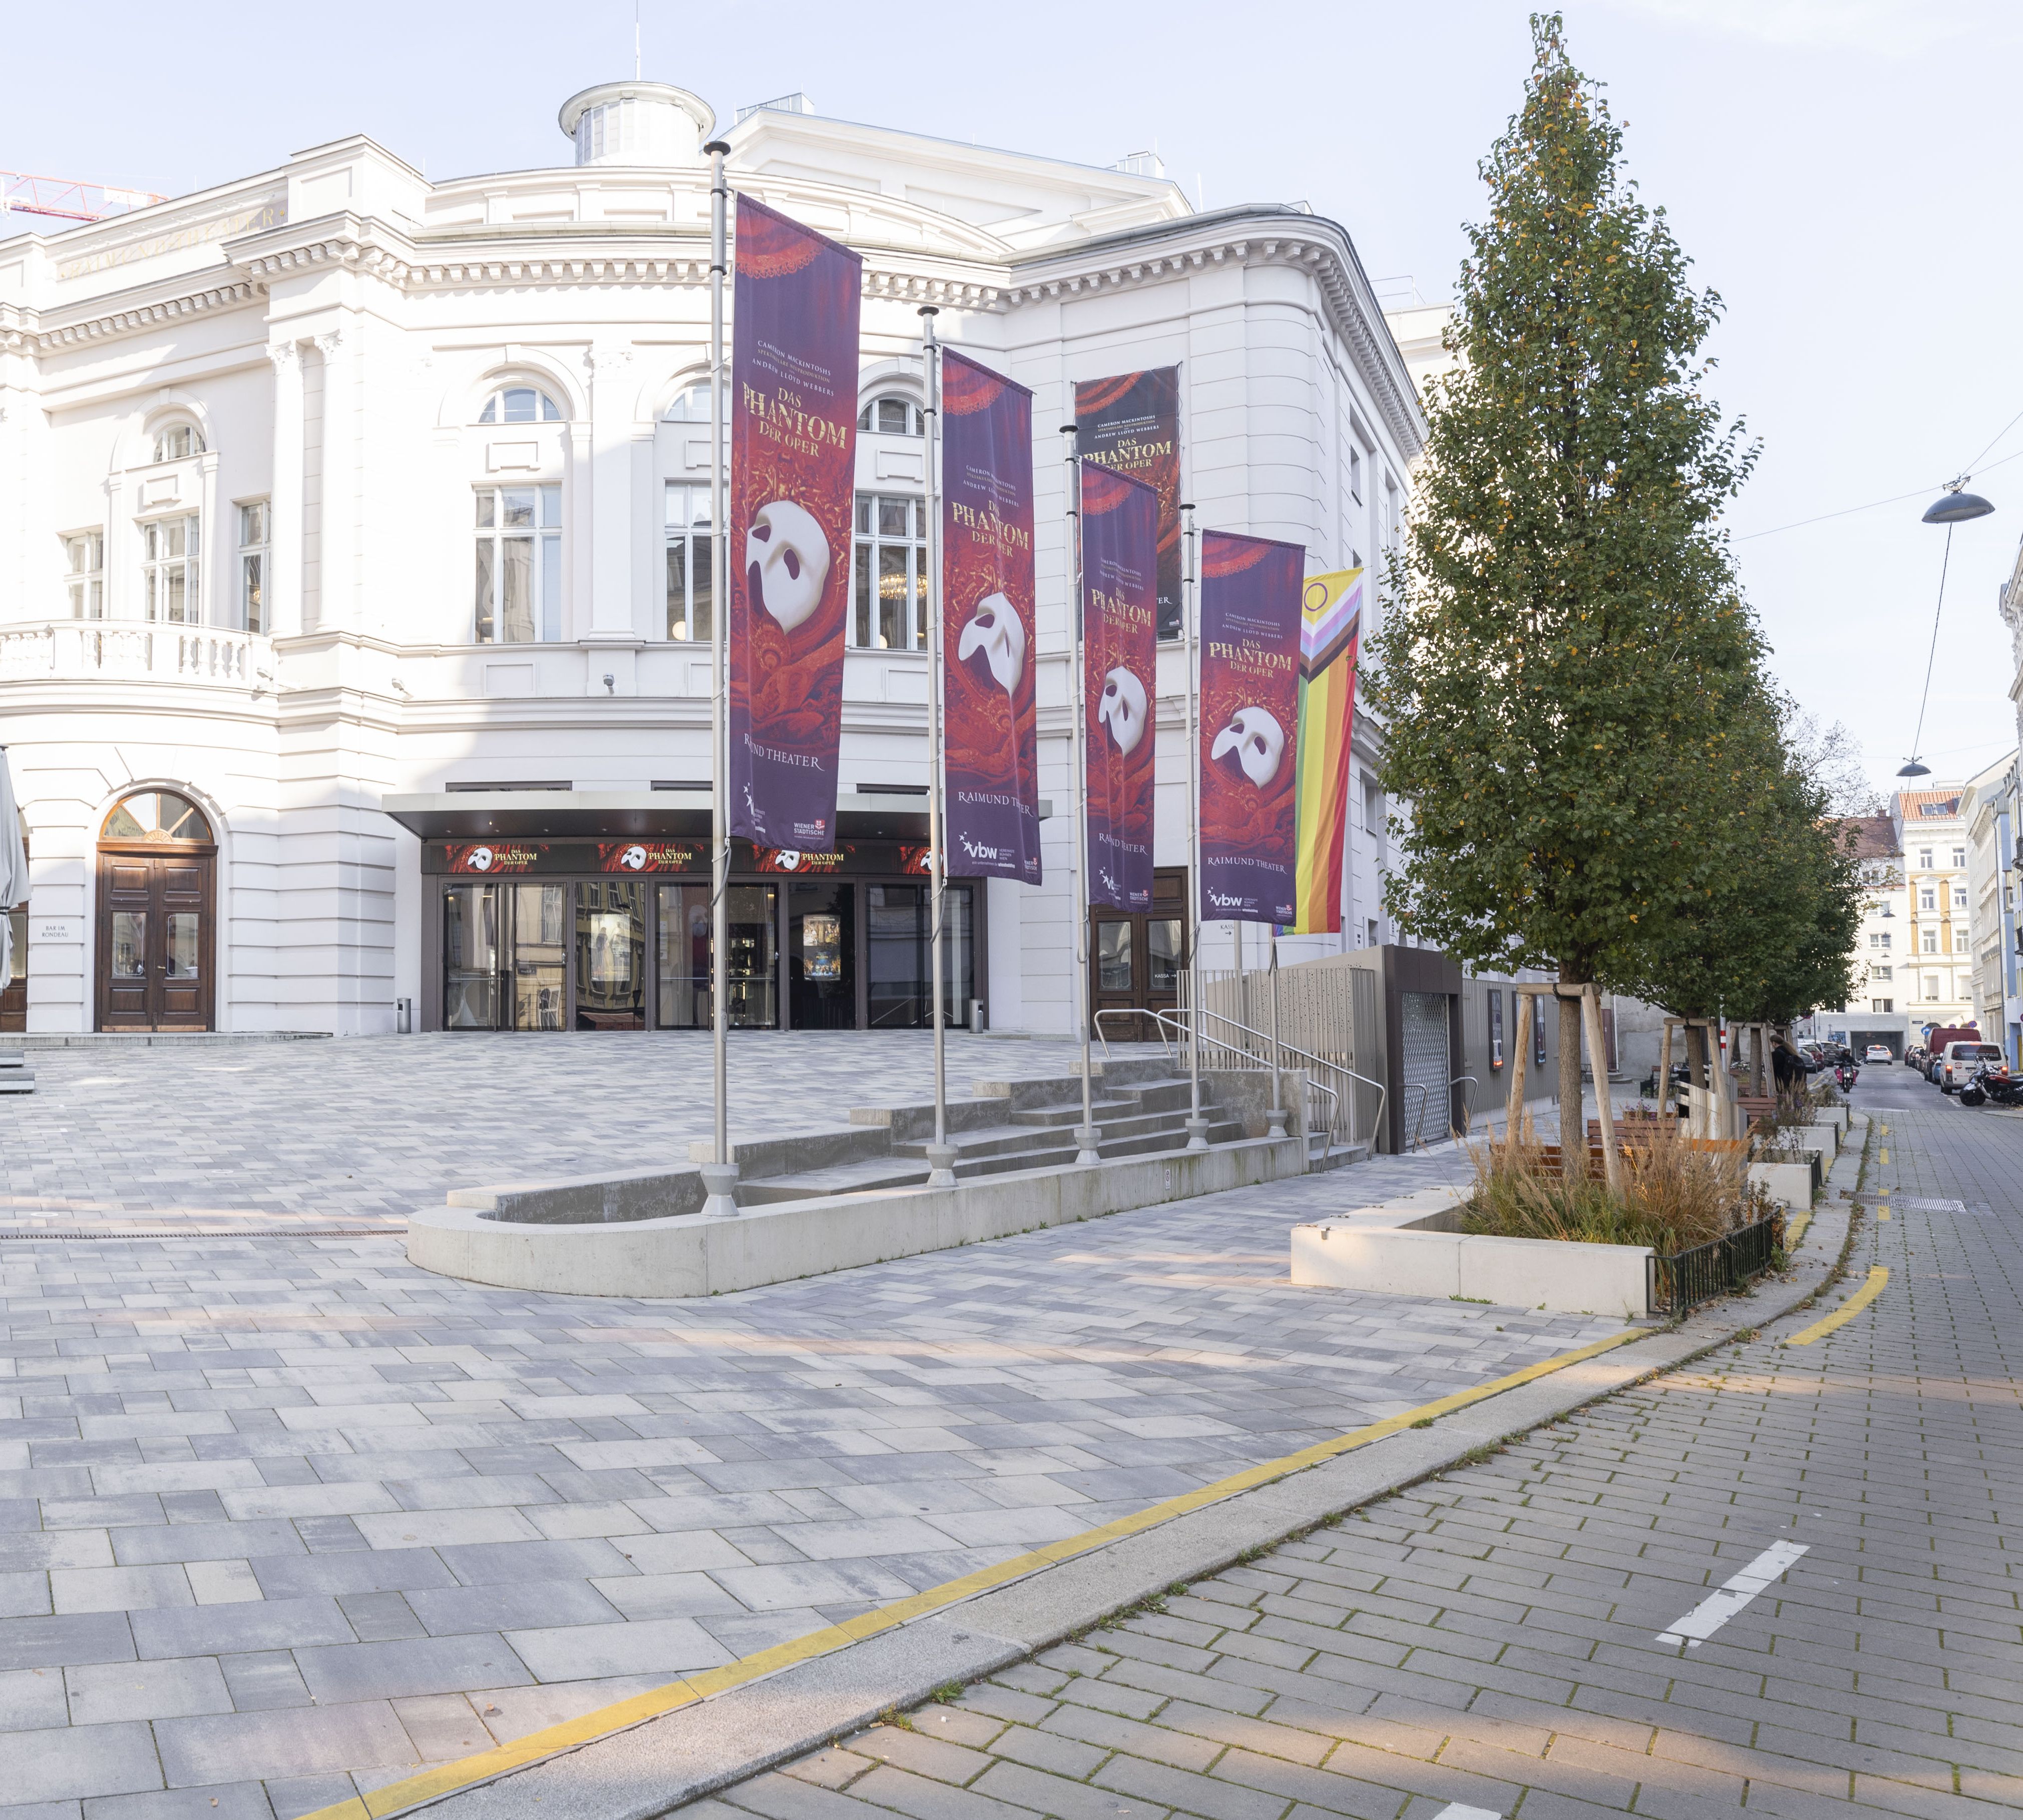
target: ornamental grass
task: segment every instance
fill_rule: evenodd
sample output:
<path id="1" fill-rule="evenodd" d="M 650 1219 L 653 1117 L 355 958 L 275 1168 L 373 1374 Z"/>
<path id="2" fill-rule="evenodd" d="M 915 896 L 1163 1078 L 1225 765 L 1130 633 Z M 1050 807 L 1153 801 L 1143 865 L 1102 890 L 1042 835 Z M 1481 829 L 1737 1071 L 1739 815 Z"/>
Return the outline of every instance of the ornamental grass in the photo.
<path id="1" fill-rule="evenodd" d="M 1598 1163 L 1588 1178 L 1570 1185 L 1560 1176 L 1557 1160 L 1527 1129 L 1514 1139 L 1487 1141 L 1471 1147 L 1476 1181 L 1471 1199 L 1461 1210 L 1461 1230 L 1469 1234 L 1574 1242 L 1646 1245 L 1666 1255 L 1710 1242 L 1761 1216 L 1769 1209 L 1747 1177 L 1747 1146 L 1697 1144 L 1670 1130 L 1639 1127 L 1633 1141 L 1621 1146 L 1623 1192 L 1613 1193 L 1601 1178 Z"/>

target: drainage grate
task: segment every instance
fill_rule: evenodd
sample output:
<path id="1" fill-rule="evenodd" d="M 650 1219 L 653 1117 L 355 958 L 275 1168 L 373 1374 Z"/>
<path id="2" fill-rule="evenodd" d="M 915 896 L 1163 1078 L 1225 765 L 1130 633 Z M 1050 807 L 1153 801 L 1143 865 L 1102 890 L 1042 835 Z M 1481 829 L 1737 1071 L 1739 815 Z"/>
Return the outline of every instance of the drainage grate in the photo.
<path id="1" fill-rule="evenodd" d="M 1963 1200 L 1954 1199 L 1913 1198 L 1898 1203 L 1919 1210 L 1963 1213 L 1966 1211 L 1966 1203 Z"/>

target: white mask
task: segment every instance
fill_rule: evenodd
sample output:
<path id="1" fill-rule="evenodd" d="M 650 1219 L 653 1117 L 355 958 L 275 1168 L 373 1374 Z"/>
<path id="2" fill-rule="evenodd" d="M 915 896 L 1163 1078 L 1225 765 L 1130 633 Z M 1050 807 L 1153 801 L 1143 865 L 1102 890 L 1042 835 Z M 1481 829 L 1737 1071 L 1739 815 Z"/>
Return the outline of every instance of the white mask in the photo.
<path id="1" fill-rule="evenodd" d="M 1251 782 L 1260 788 L 1270 782 L 1278 771 L 1285 749 L 1285 734 L 1278 720 L 1264 708 L 1253 705 L 1238 710 L 1217 736 L 1211 751 L 1212 761 L 1223 761 L 1232 756 Z"/>
<path id="2" fill-rule="evenodd" d="M 830 564 L 829 543 L 814 517 L 800 505 L 784 499 L 767 504 L 757 512 L 748 534 L 745 562 L 757 602 L 784 630 L 791 632 L 809 618 L 818 606 Z"/>
<path id="3" fill-rule="evenodd" d="M 998 592 L 979 600 L 959 640 L 958 658 L 960 662 L 982 654 L 995 681 L 1009 694 L 1015 692 L 1022 675 L 1026 652 L 1026 632 L 1019 613 L 1004 595 Z"/>
<path id="4" fill-rule="evenodd" d="M 1147 695 L 1143 684 L 1128 669 L 1119 668 L 1107 672 L 1097 710 L 1097 720 L 1107 724 L 1112 738 L 1121 754 L 1129 756 L 1141 741 L 1147 723 Z"/>

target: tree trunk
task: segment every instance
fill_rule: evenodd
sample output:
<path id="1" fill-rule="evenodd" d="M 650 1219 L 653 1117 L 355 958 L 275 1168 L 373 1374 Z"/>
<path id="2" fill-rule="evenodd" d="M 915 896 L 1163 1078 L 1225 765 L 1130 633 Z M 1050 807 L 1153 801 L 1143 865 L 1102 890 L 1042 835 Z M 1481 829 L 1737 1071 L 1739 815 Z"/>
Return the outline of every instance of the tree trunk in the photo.
<path id="1" fill-rule="evenodd" d="M 1563 1179 L 1570 1184 L 1586 1178 L 1589 1159 L 1581 1079 L 1582 1034 L 1581 1002 L 1578 998 L 1560 997 L 1557 1001 L 1558 1009 L 1560 1126 Z M 1572 984 L 1562 977 L 1562 985 Z"/>

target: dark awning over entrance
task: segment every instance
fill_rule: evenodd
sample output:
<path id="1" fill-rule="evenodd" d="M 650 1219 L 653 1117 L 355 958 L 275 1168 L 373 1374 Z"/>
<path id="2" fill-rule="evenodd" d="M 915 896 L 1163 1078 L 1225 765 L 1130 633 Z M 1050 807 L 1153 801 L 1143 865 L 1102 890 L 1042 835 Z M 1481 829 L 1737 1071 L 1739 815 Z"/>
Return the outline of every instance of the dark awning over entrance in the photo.
<path id="1" fill-rule="evenodd" d="M 380 806 L 392 819 L 426 840 L 595 839 L 708 838 L 712 820 L 709 793 L 689 790 L 593 791 L 529 789 L 447 792 L 388 796 Z M 928 837 L 928 818 L 925 797 L 846 791 L 838 799 L 839 833 L 845 837 L 921 841 Z M 1041 803 L 1042 819 L 1049 815 L 1050 804 Z"/>

